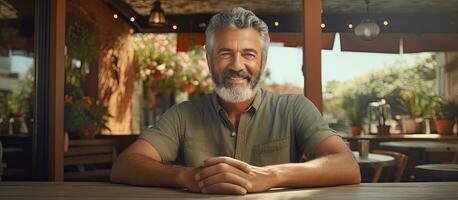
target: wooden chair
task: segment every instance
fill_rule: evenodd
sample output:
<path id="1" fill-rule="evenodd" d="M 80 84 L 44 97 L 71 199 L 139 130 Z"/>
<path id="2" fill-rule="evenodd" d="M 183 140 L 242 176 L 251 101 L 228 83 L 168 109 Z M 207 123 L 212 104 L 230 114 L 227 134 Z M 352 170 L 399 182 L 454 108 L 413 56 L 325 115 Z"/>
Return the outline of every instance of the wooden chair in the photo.
<path id="1" fill-rule="evenodd" d="M 400 182 L 405 169 L 408 161 L 408 156 L 404 154 L 398 152 L 385 150 L 377 149 L 372 150 L 373 153 L 388 155 L 394 157 L 395 159 L 396 164 L 394 166 L 396 169 L 394 176 L 392 175 L 393 167 L 386 167 L 384 171 L 379 170 L 379 172 L 374 174 L 373 178 L 373 182 L 377 182 L 382 181 L 387 182 Z M 382 175 L 383 173 L 383 177 L 381 181 L 380 179 Z"/>
<path id="2" fill-rule="evenodd" d="M 109 139 L 90 139 L 88 140 L 70 140 L 68 151 L 64 155 L 64 165 L 66 169 L 64 175 L 64 181 L 109 181 L 110 173 L 112 164 L 116 158 L 116 151 L 114 145 L 113 140 Z M 73 170 L 69 170 L 69 168 L 73 168 Z"/>

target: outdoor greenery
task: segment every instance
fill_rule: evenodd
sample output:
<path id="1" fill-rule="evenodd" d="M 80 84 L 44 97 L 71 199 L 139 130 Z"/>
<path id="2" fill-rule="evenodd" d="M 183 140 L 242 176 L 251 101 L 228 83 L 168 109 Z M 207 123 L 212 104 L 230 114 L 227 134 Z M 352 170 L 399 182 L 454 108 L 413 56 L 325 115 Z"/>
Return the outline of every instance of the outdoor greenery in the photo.
<path id="1" fill-rule="evenodd" d="M 353 80 L 342 82 L 336 81 L 328 82 L 325 89 L 324 112 L 333 115 L 339 123 L 359 124 L 363 119 L 358 118 L 363 115 L 367 120 L 367 107 L 370 102 L 375 102 L 384 99 L 391 107 L 391 113 L 393 116 L 398 115 L 407 115 L 417 117 L 431 117 L 433 108 L 431 102 L 437 95 L 433 92 L 436 84 L 436 72 L 435 70 L 437 66 L 436 55 L 432 54 L 429 58 L 418 60 L 414 66 L 388 66 L 382 69 L 376 70 L 364 76 L 354 78 Z"/>
<path id="2" fill-rule="evenodd" d="M 34 107 L 33 109 L 34 101 L 34 76 L 35 68 L 32 64 L 25 73 L 19 75 L 17 86 L 9 93 L 5 93 L 0 100 L 0 121 L 5 129 L 12 121 L 13 127 L 17 127 L 12 131 L 16 134 L 21 133 L 20 126 L 25 121 L 28 129 L 27 132 L 31 132 L 32 127 L 30 123 L 32 123 L 33 115 Z M 9 120 L 13 118 L 13 121 Z"/>
<path id="3" fill-rule="evenodd" d="M 33 108 L 33 101 L 34 93 L 33 95 L 34 83 L 34 76 L 35 68 L 32 64 L 24 74 L 20 75 L 17 86 L 11 93 L 7 94 L 5 99 L 6 109 L 7 113 L 17 116 L 27 115 L 27 114 L 31 115 Z"/>

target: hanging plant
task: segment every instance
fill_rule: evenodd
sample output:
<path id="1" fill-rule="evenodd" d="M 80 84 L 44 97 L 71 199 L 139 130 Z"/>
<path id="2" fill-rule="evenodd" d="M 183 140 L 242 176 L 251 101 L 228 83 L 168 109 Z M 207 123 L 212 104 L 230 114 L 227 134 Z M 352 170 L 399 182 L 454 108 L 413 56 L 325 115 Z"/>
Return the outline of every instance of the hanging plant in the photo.
<path id="1" fill-rule="evenodd" d="M 88 23 L 81 19 L 74 17 L 69 17 L 67 22 L 66 33 L 66 38 L 65 42 L 66 48 L 66 58 L 65 65 L 66 75 L 65 79 L 66 83 L 75 85 L 79 85 L 80 81 L 89 73 L 89 63 L 98 57 L 100 48 L 100 43 L 97 30 Z"/>

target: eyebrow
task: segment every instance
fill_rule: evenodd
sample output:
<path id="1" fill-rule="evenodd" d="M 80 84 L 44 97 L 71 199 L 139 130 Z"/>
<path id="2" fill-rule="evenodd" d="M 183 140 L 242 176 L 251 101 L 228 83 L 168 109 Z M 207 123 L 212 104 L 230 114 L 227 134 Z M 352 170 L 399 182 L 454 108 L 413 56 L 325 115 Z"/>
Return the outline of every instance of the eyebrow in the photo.
<path id="1" fill-rule="evenodd" d="M 226 52 L 231 52 L 232 50 L 228 48 L 220 48 L 217 53 Z"/>
<path id="2" fill-rule="evenodd" d="M 243 52 L 251 52 L 257 54 L 258 54 L 258 51 L 252 48 L 247 48 L 243 49 Z"/>
<path id="3" fill-rule="evenodd" d="M 251 52 L 257 54 L 258 54 L 258 51 L 254 50 L 256 49 L 250 48 L 246 48 L 241 51 L 246 52 Z M 232 50 L 228 48 L 220 48 L 217 53 L 226 52 L 232 52 Z"/>

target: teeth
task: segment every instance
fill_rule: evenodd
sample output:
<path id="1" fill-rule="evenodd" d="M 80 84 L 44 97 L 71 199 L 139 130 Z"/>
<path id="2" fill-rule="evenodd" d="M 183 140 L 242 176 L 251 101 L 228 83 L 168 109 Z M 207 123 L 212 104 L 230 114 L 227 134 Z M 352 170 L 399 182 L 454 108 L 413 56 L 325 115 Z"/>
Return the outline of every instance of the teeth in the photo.
<path id="1" fill-rule="evenodd" d="M 241 83 L 242 81 L 246 81 L 246 78 L 234 77 L 229 77 L 226 79 L 230 82 L 237 83 Z"/>

